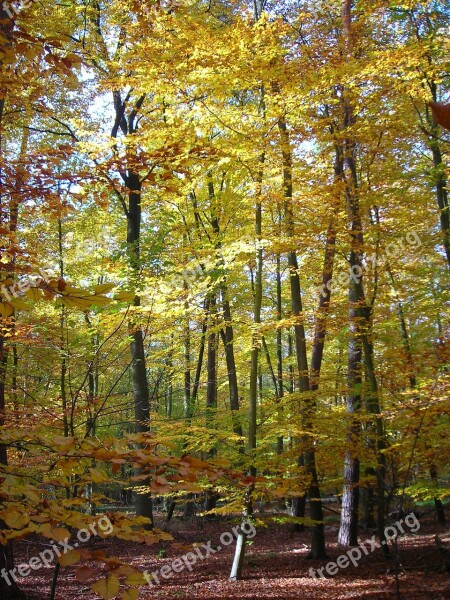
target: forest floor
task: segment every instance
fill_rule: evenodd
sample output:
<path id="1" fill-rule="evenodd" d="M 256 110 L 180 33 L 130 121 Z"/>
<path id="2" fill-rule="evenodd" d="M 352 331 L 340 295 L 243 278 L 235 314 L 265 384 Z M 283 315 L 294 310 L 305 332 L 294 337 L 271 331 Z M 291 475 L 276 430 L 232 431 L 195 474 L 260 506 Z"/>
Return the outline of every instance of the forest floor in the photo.
<path id="1" fill-rule="evenodd" d="M 318 578 L 311 577 L 310 570 L 325 566 L 327 562 L 307 559 L 309 536 L 308 532 L 294 532 L 292 525 L 271 524 L 265 528 L 259 527 L 247 549 L 242 581 L 232 583 L 228 578 L 233 556 L 234 543 L 217 550 L 223 532 L 231 532 L 235 522 L 225 520 L 205 521 L 198 519 L 186 522 L 176 517 L 167 527 L 178 544 L 165 543 L 167 557 L 159 558 L 160 547 L 139 545 L 112 538 L 92 538 L 84 547 L 103 550 L 110 556 L 116 556 L 125 562 L 149 573 L 158 572 L 165 565 L 172 565 L 175 559 L 193 550 L 193 544 L 208 545 L 216 551 L 192 566 L 165 579 L 159 575 L 160 583 L 142 587 L 139 597 L 145 600 L 156 599 L 196 599 L 212 600 L 271 599 L 335 600 L 358 598 L 365 600 L 417 600 L 450 600 L 450 526 L 438 526 L 430 514 L 421 519 L 419 531 L 401 536 L 398 543 L 398 578 L 400 597 L 396 591 L 396 558 L 385 558 L 379 548 L 362 556 L 357 565 L 339 569 L 335 575 Z M 60 569 L 55 600 L 93 599 L 97 598 L 90 588 L 89 582 L 81 583 L 76 579 L 74 566 Z M 30 600 L 45 600 L 49 599 L 54 568 L 50 566 L 33 572 L 27 577 L 18 579 L 20 586 Z M 43 540 L 37 538 L 17 542 L 15 548 L 16 564 L 27 561 L 43 550 Z M 337 545 L 337 525 L 331 521 L 326 527 L 328 561 L 335 561 L 345 551 Z M 448 550 L 440 550 L 434 540 L 437 533 Z M 372 537 L 372 532 L 361 532 L 360 538 L 363 542 Z M 203 555 L 208 553 L 203 547 Z"/>

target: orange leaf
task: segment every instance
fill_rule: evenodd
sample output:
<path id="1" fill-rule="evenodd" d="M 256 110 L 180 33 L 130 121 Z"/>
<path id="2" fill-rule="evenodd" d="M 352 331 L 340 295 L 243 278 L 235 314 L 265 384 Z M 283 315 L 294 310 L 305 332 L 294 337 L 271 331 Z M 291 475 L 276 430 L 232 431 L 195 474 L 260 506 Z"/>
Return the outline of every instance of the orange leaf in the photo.
<path id="1" fill-rule="evenodd" d="M 433 102 L 429 102 L 429 106 L 431 107 L 435 121 L 439 124 L 446 129 L 450 131 L 450 104 L 445 104 Z"/>
<path id="2" fill-rule="evenodd" d="M 76 577 L 79 582 L 83 583 L 90 579 L 94 576 L 96 575 L 97 571 L 90 567 L 84 566 L 79 568 L 78 568 L 76 572 Z"/>

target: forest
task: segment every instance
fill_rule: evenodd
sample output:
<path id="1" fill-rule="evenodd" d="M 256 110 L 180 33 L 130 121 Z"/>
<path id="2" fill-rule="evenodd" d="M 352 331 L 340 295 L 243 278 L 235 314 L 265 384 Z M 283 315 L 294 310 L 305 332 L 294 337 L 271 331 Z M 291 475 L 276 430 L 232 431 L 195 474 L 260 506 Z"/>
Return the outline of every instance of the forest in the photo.
<path id="1" fill-rule="evenodd" d="M 0 4 L 0 600 L 203 598 L 238 599 L 255 598 L 443 600 L 450 597 L 450 436 L 450 365 L 449 328 L 450 216 L 448 198 L 450 142 L 450 4 L 449 0 L 8 0 Z"/>

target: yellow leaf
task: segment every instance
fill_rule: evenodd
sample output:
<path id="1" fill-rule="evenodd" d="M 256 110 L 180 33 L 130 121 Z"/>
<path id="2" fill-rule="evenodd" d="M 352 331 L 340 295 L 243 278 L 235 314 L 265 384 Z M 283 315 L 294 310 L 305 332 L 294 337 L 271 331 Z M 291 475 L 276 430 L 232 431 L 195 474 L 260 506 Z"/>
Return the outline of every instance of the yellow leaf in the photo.
<path id="1" fill-rule="evenodd" d="M 66 285 L 62 291 L 63 295 L 66 295 L 74 297 L 85 297 L 89 295 L 90 294 L 89 290 L 84 290 L 80 288 L 73 287 L 69 285 Z"/>
<path id="2" fill-rule="evenodd" d="M 26 297 L 30 300 L 34 302 L 37 302 L 43 298 L 43 294 L 41 290 L 37 288 L 30 288 L 25 294 Z"/>
<path id="3" fill-rule="evenodd" d="M 53 442 L 59 450 L 65 450 L 69 448 L 70 447 L 74 446 L 75 440 L 73 437 L 55 436 L 53 438 Z"/>
<path id="4" fill-rule="evenodd" d="M 62 555 L 57 559 L 59 563 L 63 566 L 69 566 L 73 565 L 77 563 L 81 560 L 81 557 L 79 552 L 75 550 L 72 550 Z"/>
<path id="5" fill-rule="evenodd" d="M 113 283 L 106 283 L 96 286 L 94 289 L 96 295 L 98 294 L 102 294 L 107 293 L 113 289 L 116 285 Z"/>
<path id="6" fill-rule="evenodd" d="M 62 296 L 61 300 L 63 304 L 69 307 L 85 310 L 90 308 L 92 304 L 91 300 L 87 298 L 82 298 L 66 296 Z"/>
<path id="7" fill-rule="evenodd" d="M 115 295 L 113 299 L 123 301 L 129 302 L 133 301 L 135 297 L 135 292 L 130 292 L 124 291 Z"/>
<path id="8" fill-rule="evenodd" d="M 7 317 L 13 314 L 14 310 L 11 304 L 3 302 L 0 302 L 0 316 Z"/>
<path id="9" fill-rule="evenodd" d="M 137 572 L 133 574 L 126 577 L 125 582 L 127 585 L 136 586 L 142 586 L 146 585 L 147 581 L 142 573 L 137 571 Z"/>
<path id="10" fill-rule="evenodd" d="M 120 564 L 119 564 L 117 568 L 114 569 L 114 574 L 119 577 L 124 576 L 131 576 L 137 573 L 141 573 L 135 568 L 130 565 Z"/>
<path id="11" fill-rule="evenodd" d="M 122 592 L 121 597 L 122 600 L 137 600 L 139 593 L 140 592 L 136 589 L 130 589 Z"/>
<path id="12" fill-rule="evenodd" d="M 100 596 L 105 600 L 111 600 L 118 594 L 120 587 L 119 579 L 116 576 L 112 575 L 108 577 L 103 579 L 102 579 L 91 585 L 92 590 Z"/>
<path id="13" fill-rule="evenodd" d="M 30 519 L 28 515 L 18 511 L 14 510 L 5 510 L 0 514 L 1 518 L 10 528 L 15 529 L 22 529 L 29 523 Z"/>
<path id="14" fill-rule="evenodd" d="M 10 303 L 14 308 L 21 310 L 25 310 L 29 309 L 29 307 L 26 303 L 19 299 L 13 299 L 15 300 L 11 300 Z"/>
<path id="15" fill-rule="evenodd" d="M 70 533 L 67 529 L 63 528 L 56 527 L 48 530 L 44 530 L 42 533 L 43 536 L 57 541 L 63 541 L 67 538 L 70 538 Z"/>
<path id="16" fill-rule="evenodd" d="M 95 305 L 100 306 L 108 304 L 113 301 L 111 300 L 113 299 L 104 296 L 98 295 L 92 295 L 94 296 L 90 296 L 91 303 Z"/>
<path id="17" fill-rule="evenodd" d="M 107 481 L 108 481 L 108 477 L 101 471 L 97 469 L 91 468 L 89 468 L 90 478 L 91 479 L 93 483 L 101 483 Z"/>

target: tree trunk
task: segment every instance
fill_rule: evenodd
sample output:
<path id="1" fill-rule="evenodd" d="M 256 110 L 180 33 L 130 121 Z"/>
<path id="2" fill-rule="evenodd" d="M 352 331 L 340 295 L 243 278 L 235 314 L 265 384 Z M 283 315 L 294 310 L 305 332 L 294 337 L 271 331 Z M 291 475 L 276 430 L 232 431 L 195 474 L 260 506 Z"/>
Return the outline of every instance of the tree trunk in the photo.
<path id="1" fill-rule="evenodd" d="M 215 417 L 215 413 L 217 406 L 217 343 L 216 320 L 216 298 L 214 292 L 212 292 L 209 299 L 209 328 L 207 348 L 207 376 L 206 399 L 207 426 L 212 426 Z"/>
<path id="2" fill-rule="evenodd" d="M 448 183 L 446 166 L 443 160 L 441 151 L 438 140 L 438 129 L 434 122 L 431 126 L 434 137 L 430 139 L 429 144 L 432 152 L 435 178 L 435 183 L 436 197 L 438 205 L 443 244 L 446 255 L 448 265 L 450 268 L 450 210 L 448 200 Z M 434 102 L 438 101 L 437 86 L 433 81 L 431 87 Z"/>
<path id="3" fill-rule="evenodd" d="M 147 375 L 144 342 L 144 334 L 140 323 L 130 323 L 131 335 L 130 351 L 131 355 L 131 376 L 133 391 L 136 427 L 136 433 L 148 433 L 150 429 L 150 396 Z M 128 199 L 127 226 L 127 241 L 131 271 L 134 285 L 137 289 L 141 265 L 140 253 L 141 203 L 141 183 L 137 174 L 131 173 L 127 176 Z M 136 493 L 135 498 L 136 515 L 148 518 L 150 522 L 147 526 L 148 530 L 153 527 L 153 518 L 152 501 L 150 493 Z M 133 303 L 135 307 L 140 307 L 140 298 L 137 292 Z M 136 470 L 136 475 L 141 474 L 140 470 Z"/>
<path id="4" fill-rule="evenodd" d="M 361 432 L 357 416 L 360 411 L 361 403 L 361 388 L 362 382 L 361 367 L 362 359 L 361 326 L 358 310 L 358 295 L 355 283 L 350 279 L 349 304 L 349 322 L 350 336 L 348 346 L 348 366 L 346 411 L 347 415 L 346 440 L 346 448 L 344 460 L 344 483 L 341 510 L 341 520 L 338 538 L 338 543 L 344 546 L 350 546 L 357 545 L 358 526 L 359 490 L 359 477 L 360 465 L 357 453 L 357 448 Z M 351 251 L 350 266 L 359 265 L 356 253 Z"/>
<path id="5" fill-rule="evenodd" d="M 215 422 L 217 406 L 217 333 L 216 329 L 217 325 L 217 312 L 215 291 L 210 293 L 209 304 L 209 330 L 207 348 L 207 377 L 206 400 L 206 424 L 209 429 L 215 427 Z M 206 495 L 204 509 L 206 512 L 214 509 L 218 498 L 217 493 L 213 490 L 207 490 Z M 216 455 L 216 447 L 214 446 L 209 449 L 209 456 L 212 457 Z"/>
<path id="6" fill-rule="evenodd" d="M 240 529 L 238 533 L 236 544 L 235 552 L 230 575 L 230 580 L 236 581 L 242 579 L 242 573 L 243 563 L 245 555 L 245 549 L 246 537 L 243 531 Z"/>
<path id="7" fill-rule="evenodd" d="M 298 373 L 298 388 L 302 396 L 300 415 L 302 426 L 307 433 L 312 434 L 313 430 L 313 419 L 316 408 L 314 399 L 310 393 L 310 387 L 305 330 L 303 322 L 303 315 L 302 298 L 297 257 L 295 250 L 289 250 L 288 255 L 288 264 L 290 275 L 291 304 L 292 314 L 296 320 L 294 327 L 294 337 L 296 350 Z M 305 469 L 310 479 L 308 494 L 310 505 L 310 516 L 313 522 L 311 529 L 311 546 L 310 557 L 316 559 L 326 557 L 322 502 L 321 500 L 316 467 L 315 450 L 312 435 L 307 435 L 303 441 L 305 448 L 304 455 Z M 278 122 L 278 127 L 280 132 L 283 164 L 283 185 L 286 229 L 289 237 L 293 237 L 293 230 L 292 195 L 293 191 L 292 178 L 292 156 L 289 135 L 285 120 L 281 117 Z"/>
<path id="8" fill-rule="evenodd" d="M 257 423 L 258 376 L 258 366 L 261 341 L 259 337 L 259 330 L 253 337 L 252 343 L 249 390 L 249 411 L 248 434 L 248 452 L 251 458 L 254 454 L 256 449 Z M 261 322 L 262 292 L 262 275 L 263 257 L 261 244 L 262 228 L 262 210 L 261 199 L 258 195 L 256 202 L 255 209 L 256 262 L 256 269 L 254 287 L 254 311 L 253 322 L 257 328 Z M 257 471 L 252 465 L 250 468 L 250 475 L 255 476 Z M 262 181 L 262 170 L 258 182 L 261 187 Z M 261 163 L 264 163 L 264 156 L 261 156 Z"/>
<path id="9" fill-rule="evenodd" d="M 236 367 L 234 349 L 234 336 L 230 305 L 227 296 L 227 289 L 224 283 L 221 288 L 222 304 L 224 323 L 225 327 L 221 331 L 221 335 L 224 347 L 227 370 L 229 390 L 229 399 L 232 416 L 233 430 L 236 435 L 243 436 L 242 426 L 239 421 L 239 410 L 240 406 L 239 399 L 239 393 Z"/>
<path id="10" fill-rule="evenodd" d="M 389 552 L 384 533 L 385 503 L 384 493 L 385 481 L 384 430 L 378 394 L 378 388 L 373 359 L 373 344 L 370 337 L 372 306 L 368 306 L 364 294 L 362 260 L 364 249 L 364 242 L 359 203 L 359 190 L 356 157 L 357 146 L 352 134 L 345 136 L 340 150 L 348 171 L 348 178 L 343 171 L 343 181 L 347 202 L 347 210 L 350 223 L 351 248 L 350 261 L 349 317 L 351 330 L 349 345 L 349 362 L 347 408 L 349 419 L 347 427 L 347 441 L 349 445 L 346 453 L 344 491 L 348 498 L 343 499 L 343 511 L 342 542 L 349 543 L 355 540 L 355 536 L 344 535 L 346 530 L 350 532 L 357 527 L 357 511 L 358 507 L 357 488 L 359 484 L 359 465 L 355 464 L 357 458 L 356 454 L 355 441 L 360 436 L 358 423 L 354 418 L 354 413 L 359 410 L 361 379 L 357 374 L 356 363 L 361 360 L 358 345 L 362 342 L 365 371 L 370 385 L 366 400 L 367 412 L 373 415 L 373 421 L 369 430 L 370 435 L 369 442 L 373 448 L 376 460 L 377 490 L 377 525 L 379 538 L 383 545 L 383 553 Z M 354 43 L 352 23 L 352 0 L 342 0 L 343 35 L 346 55 L 351 58 L 354 52 Z M 342 123 L 340 129 L 344 131 L 351 130 L 355 124 L 356 118 L 351 104 L 346 97 L 346 91 L 342 87 L 341 92 Z M 344 513 L 344 504 L 347 510 L 352 510 L 354 515 Z"/>
<path id="11" fill-rule="evenodd" d="M 283 368 L 283 333 L 281 327 L 277 327 L 276 337 L 277 349 L 277 371 L 278 393 L 278 398 L 280 402 L 284 395 Z M 283 317 L 282 288 L 281 271 L 281 256 L 277 254 L 276 280 L 277 284 L 277 320 L 281 321 Z M 283 451 L 283 435 L 280 435 L 277 439 L 276 453 L 280 455 Z"/>
<path id="12" fill-rule="evenodd" d="M 141 271 L 141 251 L 140 253 L 142 210 L 141 202 L 142 194 L 142 182 L 138 173 L 131 167 L 118 170 L 126 189 L 126 198 L 117 191 L 124 213 L 127 219 L 127 253 L 131 287 L 135 290 L 134 306 L 137 310 L 140 306 L 139 283 Z M 132 315 L 129 323 L 131 364 L 131 379 L 133 390 L 136 430 L 137 434 L 150 432 L 150 396 L 147 376 L 143 329 L 139 321 L 139 310 L 136 317 Z M 137 132 L 137 118 L 145 99 L 145 94 L 141 95 L 132 106 L 130 90 L 123 101 L 119 90 L 113 92 L 113 99 L 115 118 L 111 133 L 111 138 L 116 141 L 120 130 L 124 136 L 131 136 Z M 148 518 L 150 522 L 146 528 L 152 529 L 153 525 L 152 501 L 150 493 L 140 494 L 136 492 L 135 497 L 136 515 Z M 127 151 L 127 155 L 132 165 L 136 163 L 131 146 Z M 108 48 L 99 27 L 98 32 L 102 38 L 104 49 Z M 149 485 L 150 481 L 142 481 L 141 485 Z M 135 474 L 140 475 L 141 471 L 137 469 Z M 132 107 L 127 116 L 128 106 Z M 104 58 L 108 59 L 106 49 Z M 117 145 L 112 147 L 117 152 Z"/>
<path id="13" fill-rule="evenodd" d="M 444 508 L 443 504 L 441 500 L 435 497 L 434 500 L 435 509 L 436 513 L 436 517 L 439 524 L 444 525 L 446 522 L 446 517 Z M 431 480 L 436 487 L 438 487 L 438 476 L 436 467 L 433 463 L 429 468 Z"/>
<path id="14" fill-rule="evenodd" d="M 5 422 L 5 403 L 6 381 L 7 350 L 4 338 L 0 335 L 0 428 L 4 426 Z M 14 581 L 11 577 L 4 576 L 0 576 L 0 600 L 13 600 L 24 597 Z M 12 545 L 13 544 L 9 543 L 5 546 L 0 545 L 0 574 L 5 568 L 6 572 L 14 568 Z M 6 466 L 8 462 L 7 459 L 7 449 L 5 445 L 0 444 L 0 465 Z M 0 530 L 5 530 L 6 526 L 4 522 L 0 520 Z M 3 508 L 3 504 L 0 502 L 0 508 Z"/>
<path id="15" fill-rule="evenodd" d="M 417 389 L 417 382 L 409 333 L 406 326 L 406 321 L 404 316 L 403 305 L 397 294 L 395 287 L 395 281 L 390 267 L 388 264 L 387 269 L 391 282 L 392 288 L 397 305 L 397 311 L 401 335 L 406 357 L 408 368 L 409 385 L 411 390 Z M 444 508 L 440 499 L 434 497 L 436 516 L 438 523 L 442 524 L 446 524 L 446 518 Z M 438 488 L 438 476 L 436 466 L 432 463 L 429 468 L 430 478 L 434 485 Z"/>
<path id="16" fill-rule="evenodd" d="M 259 330 L 252 340 L 251 362 L 250 369 L 248 427 L 247 453 L 250 459 L 249 475 L 256 477 L 256 469 L 253 463 L 257 445 L 257 411 L 258 389 L 258 368 L 260 348 Z M 254 285 L 254 295 L 253 322 L 256 328 L 260 325 L 263 292 L 262 281 L 263 255 L 261 243 L 262 235 L 262 217 L 261 190 L 263 179 L 263 168 L 265 160 L 265 155 L 263 152 L 260 156 L 260 167 L 257 182 L 258 186 L 255 207 L 256 271 Z M 242 568 L 245 552 L 245 535 L 241 530 L 238 535 L 230 578 L 232 580 L 240 579 L 242 574 Z M 243 517 L 250 517 L 253 512 L 253 501 L 252 496 L 254 488 L 252 484 L 245 495 Z M 264 105 L 264 89 L 261 93 L 261 101 Z"/>

